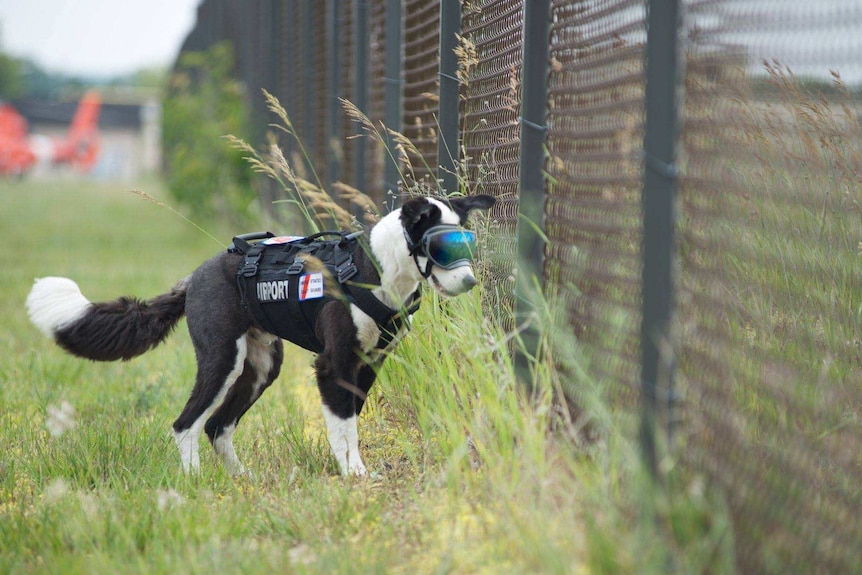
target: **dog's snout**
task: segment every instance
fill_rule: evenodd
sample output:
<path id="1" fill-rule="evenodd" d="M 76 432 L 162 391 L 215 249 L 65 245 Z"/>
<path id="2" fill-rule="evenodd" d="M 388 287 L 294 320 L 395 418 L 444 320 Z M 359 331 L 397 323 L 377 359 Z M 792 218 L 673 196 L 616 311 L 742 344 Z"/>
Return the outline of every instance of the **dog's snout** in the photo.
<path id="1" fill-rule="evenodd" d="M 468 291 L 477 285 L 477 281 L 475 277 L 471 274 L 466 276 L 462 279 L 462 287 L 464 292 Z"/>

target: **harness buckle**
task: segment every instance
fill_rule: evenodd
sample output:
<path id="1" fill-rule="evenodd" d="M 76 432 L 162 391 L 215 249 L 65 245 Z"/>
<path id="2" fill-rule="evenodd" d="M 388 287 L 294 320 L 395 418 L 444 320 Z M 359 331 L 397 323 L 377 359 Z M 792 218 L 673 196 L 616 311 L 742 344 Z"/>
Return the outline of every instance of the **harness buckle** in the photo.
<path id="1" fill-rule="evenodd" d="M 353 277 L 358 273 L 358 269 L 352 260 L 348 260 L 348 261 L 341 265 L 336 268 L 337 276 L 337 280 L 341 285 Z"/>
<path id="2" fill-rule="evenodd" d="M 262 253 L 258 253 L 253 255 L 247 255 L 240 271 L 242 276 L 248 278 L 256 276 L 258 271 L 258 266 Z"/>
<path id="3" fill-rule="evenodd" d="M 286 271 L 287 275 L 293 275 L 300 274 L 304 268 L 305 260 L 298 256 L 296 256 L 294 260 L 288 267 Z"/>

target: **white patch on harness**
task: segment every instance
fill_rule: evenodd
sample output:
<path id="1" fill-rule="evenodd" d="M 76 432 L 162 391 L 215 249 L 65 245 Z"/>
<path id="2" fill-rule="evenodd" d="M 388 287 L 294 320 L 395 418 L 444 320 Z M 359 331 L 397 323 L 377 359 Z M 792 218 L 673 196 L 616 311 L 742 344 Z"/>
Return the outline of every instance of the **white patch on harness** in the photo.
<path id="1" fill-rule="evenodd" d="M 258 282 L 256 286 L 258 301 L 263 302 L 267 302 L 284 301 L 288 300 L 288 280 L 277 280 L 275 281 L 264 281 Z"/>
<path id="2" fill-rule="evenodd" d="M 314 272 L 300 276 L 299 281 L 298 299 L 301 301 L 312 299 L 322 298 L 324 294 L 324 285 L 322 272 Z"/>
<path id="3" fill-rule="evenodd" d="M 278 245 L 292 242 L 303 238 L 303 236 L 278 236 L 263 240 L 261 243 L 264 245 Z"/>

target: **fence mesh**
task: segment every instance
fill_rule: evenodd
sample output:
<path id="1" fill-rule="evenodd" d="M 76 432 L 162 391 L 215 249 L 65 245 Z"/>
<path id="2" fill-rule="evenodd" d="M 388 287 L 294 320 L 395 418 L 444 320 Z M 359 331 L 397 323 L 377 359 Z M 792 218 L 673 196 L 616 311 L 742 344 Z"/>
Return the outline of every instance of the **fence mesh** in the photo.
<path id="1" fill-rule="evenodd" d="M 331 172 L 331 179 L 351 183 L 354 175 L 356 142 L 352 137 L 358 130 L 353 123 L 345 120 L 338 98 L 343 98 L 353 102 L 356 100 L 354 65 L 355 57 L 354 47 L 355 43 L 354 0 L 341 0 L 337 5 L 334 21 L 335 27 L 330 33 L 335 36 L 330 40 L 330 47 L 338 50 L 337 90 L 328 90 L 327 96 L 332 99 L 330 124 L 334 124 L 330 133 L 329 144 L 334 153 L 328 156 L 334 164 L 334 168 Z"/>
<path id="2" fill-rule="evenodd" d="M 701 2 L 690 5 L 686 32 L 686 95 L 681 150 L 685 164 L 681 190 L 679 330 L 680 352 L 679 382 L 687 397 L 684 460 L 724 486 L 735 522 L 737 555 L 748 572 L 775 572 L 795 566 L 799 573 L 848 573 L 860 570 L 862 442 L 859 431 L 861 379 L 859 318 L 860 160 L 858 98 L 847 91 L 838 78 L 859 82 L 859 30 L 862 23 L 862 6 L 835 2 L 790 5 L 765 0 L 758 2 Z M 807 75 L 804 82 L 791 71 Z"/>
<path id="3" fill-rule="evenodd" d="M 520 76 L 522 61 L 523 0 L 475 2 L 464 6 L 462 13 L 461 68 L 461 119 L 464 155 L 464 178 L 471 193 L 490 193 L 499 199 L 490 214 L 494 243 L 483 254 L 483 260 L 488 262 L 486 277 L 490 282 L 489 288 L 500 294 L 512 293 L 513 263 L 517 258 L 516 229 L 518 215 Z"/>
<path id="4" fill-rule="evenodd" d="M 284 3 L 281 8 L 277 39 L 279 46 L 279 53 L 280 73 L 277 73 L 278 82 L 275 95 L 283 105 L 290 118 L 298 124 L 303 116 L 307 101 L 302 97 L 300 92 L 302 73 L 301 61 L 302 49 L 302 7 L 297 3 Z M 296 147 L 293 142 L 282 142 L 286 156 L 292 159 L 296 151 Z"/>
<path id="5" fill-rule="evenodd" d="M 404 40 L 404 51 L 403 74 L 404 78 L 403 101 L 403 134 L 415 145 L 415 154 L 408 150 L 407 157 L 412 168 L 405 171 L 410 183 L 420 183 L 432 190 L 437 190 L 437 134 L 438 126 L 436 117 L 439 101 L 439 26 L 440 6 L 438 0 L 405 0 L 403 8 L 404 20 L 403 36 Z"/>
<path id="6" fill-rule="evenodd" d="M 385 79 L 386 21 L 385 0 L 371 0 L 369 12 L 369 104 L 366 112 L 369 118 L 378 129 L 382 130 L 381 125 L 384 120 L 385 108 Z M 384 195 L 385 186 L 384 177 L 384 164 L 389 154 L 375 138 L 366 138 L 366 172 L 364 180 L 353 183 L 372 198 L 377 206 L 384 206 L 387 199 Z"/>
<path id="7" fill-rule="evenodd" d="M 548 171 L 552 183 L 547 197 L 545 230 L 549 240 L 545 270 L 548 280 L 560 288 L 560 298 L 567 306 L 575 333 L 590 351 L 593 375 L 613 383 L 617 392 L 633 400 L 637 391 L 640 278 L 640 196 L 642 172 L 639 154 L 642 140 L 644 83 L 643 68 L 645 13 L 641 2 L 574 3 L 561 1 L 552 4 L 547 148 L 549 152 Z"/>
<path id="8" fill-rule="evenodd" d="M 862 4 L 836 0 L 796 4 L 771 0 L 686 0 L 681 25 L 679 176 L 676 318 L 671 345 L 676 351 L 676 382 L 681 396 L 677 454 L 693 489 L 702 484 L 720 489 L 731 517 L 738 570 L 747 573 L 862 573 L 862 432 L 862 302 L 859 269 L 862 246 L 860 112 Z M 635 407 L 638 395 L 641 269 L 642 209 L 646 17 L 645 0 L 556 1 L 552 2 L 547 112 L 547 178 L 544 231 L 548 235 L 543 276 L 565 304 L 569 323 L 590 356 L 589 370 L 622 410 Z M 237 46 L 238 72 L 252 92 L 269 83 L 294 119 L 318 175 L 324 175 L 333 156 L 330 134 L 333 97 L 353 95 L 354 2 L 231 3 L 224 0 L 204 0 L 183 50 L 199 50 L 225 38 Z M 519 132 L 523 30 L 523 0 L 480 0 L 462 3 L 461 114 L 464 171 L 470 192 L 492 193 L 500 200 L 492 215 L 492 279 L 501 293 L 509 290 L 518 216 Z M 408 183 L 422 182 L 436 190 L 440 2 L 433 0 L 403 0 L 403 131 L 412 142 Z M 384 114 L 386 0 L 369 1 L 369 118 L 380 122 Z M 350 179 L 352 125 L 344 118 L 337 139 L 340 178 L 368 190 L 382 189 L 384 149 L 367 141 L 367 172 L 358 182 Z M 332 10 L 340 10 L 338 74 L 332 73 Z"/>

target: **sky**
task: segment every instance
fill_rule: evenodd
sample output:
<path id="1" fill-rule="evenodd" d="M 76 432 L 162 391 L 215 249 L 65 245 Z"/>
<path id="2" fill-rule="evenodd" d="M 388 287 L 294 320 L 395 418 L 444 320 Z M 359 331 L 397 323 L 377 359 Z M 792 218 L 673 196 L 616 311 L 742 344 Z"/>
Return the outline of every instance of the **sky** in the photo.
<path id="1" fill-rule="evenodd" d="M 203 0 L 0 0 L 0 50 L 31 59 L 48 71 L 88 77 L 104 78 L 131 73 L 145 67 L 168 65 L 173 62 L 186 35 L 194 25 L 197 5 Z M 822 0 L 788 3 L 784 0 L 725 0 L 721 5 L 700 2 L 712 16 L 699 24 L 707 26 L 718 23 L 721 16 L 733 22 L 730 28 L 741 32 L 724 36 L 724 40 L 749 46 L 756 62 L 761 57 L 778 57 L 797 72 L 829 79 L 829 68 L 837 68 L 850 83 L 862 83 L 862 61 L 857 57 L 862 51 L 862 35 L 857 28 L 862 16 L 862 0 Z M 690 15 L 692 20 L 698 19 L 696 11 Z"/>
<path id="2" fill-rule="evenodd" d="M 131 73 L 144 68 L 172 64 L 187 34 L 194 26 L 197 6 L 202 0 L 0 0 L 0 49 L 9 54 L 30 59 L 49 72 L 90 77 L 109 77 Z"/>

